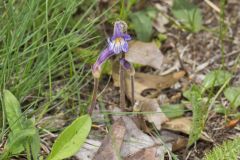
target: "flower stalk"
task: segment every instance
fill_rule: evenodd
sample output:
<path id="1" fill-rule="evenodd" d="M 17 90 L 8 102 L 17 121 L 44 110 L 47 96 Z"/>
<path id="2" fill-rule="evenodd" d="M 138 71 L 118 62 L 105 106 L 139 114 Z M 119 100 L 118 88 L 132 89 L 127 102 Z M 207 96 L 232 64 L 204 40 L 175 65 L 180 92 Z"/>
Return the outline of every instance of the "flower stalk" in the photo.
<path id="1" fill-rule="evenodd" d="M 94 76 L 94 86 L 92 95 L 91 104 L 91 105 L 88 111 L 88 113 L 91 117 L 94 107 L 95 109 L 97 97 L 97 93 L 99 82 L 99 78 L 95 78 Z"/>
<path id="2" fill-rule="evenodd" d="M 129 72 L 130 73 L 131 81 L 132 99 L 131 97 L 132 106 L 134 103 L 134 74 L 135 72 L 133 66 L 125 59 L 125 55 L 128 51 L 128 43 L 131 39 L 130 35 L 127 34 L 127 24 L 123 21 L 116 21 L 114 24 L 113 36 L 110 38 L 108 38 L 108 44 L 106 48 L 101 52 L 97 60 L 93 66 L 92 71 L 94 79 L 94 86 L 91 105 L 88 111 L 89 114 L 91 115 L 96 104 L 97 97 L 97 93 L 101 71 L 101 67 L 103 63 L 113 56 L 120 54 L 121 54 L 121 58 L 119 60 L 120 66 L 119 70 L 120 82 L 120 108 L 125 109 L 126 105 L 125 92 L 125 71 Z"/>
<path id="3" fill-rule="evenodd" d="M 119 74 L 120 78 L 119 76 L 120 82 L 120 107 L 121 109 L 125 109 L 126 107 L 125 92 L 125 79 L 124 66 L 122 65 L 120 65 L 120 70 L 119 68 L 120 72 L 119 70 L 120 73 Z M 122 57 L 124 59 L 125 59 L 125 55 L 123 52 Z"/>

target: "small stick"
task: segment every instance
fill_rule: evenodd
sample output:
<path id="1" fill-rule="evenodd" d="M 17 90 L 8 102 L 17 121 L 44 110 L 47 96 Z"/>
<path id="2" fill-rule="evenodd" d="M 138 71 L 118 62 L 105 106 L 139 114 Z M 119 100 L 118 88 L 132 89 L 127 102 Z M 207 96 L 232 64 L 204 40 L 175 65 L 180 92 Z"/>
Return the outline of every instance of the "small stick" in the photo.
<path id="1" fill-rule="evenodd" d="M 175 48 L 177 55 L 177 57 L 179 61 L 181 68 L 185 71 L 187 76 L 189 75 L 187 70 L 184 66 L 183 62 L 180 55 L 179 51 L 175 45 L 176 50 Z"/>
<path id="2" fill-rule="evenodd" d="M 97 93 L 99 82 L 99 78 L 94 78 L 94 87 L 92 96 L 91 105 L 91 106 L 88 111 L 88 113 L 91 117 L 94 108 L 95 108 L 97 97 Z"/>
<path id="3" fill-rule="evenodd" d="M 119 73 L 120 77 L 120 107 L 121 109 L 125 109 L 126 104 L 125 99 L 125 80 L 124 69 L 122 65 L 120 65 L 120 70 L 119 68 L 120 75 Z M 123 52 L 122 57 L 123 58 L 125 58 L 125 54 Z"/>
<path id="4" fill-rule="evenodd" d="M 209 0 L 204 0 L 209 6 L 219 13 L 221 12 L 219 8 L 220 7 L 217 7 L 214 3 Z"/>

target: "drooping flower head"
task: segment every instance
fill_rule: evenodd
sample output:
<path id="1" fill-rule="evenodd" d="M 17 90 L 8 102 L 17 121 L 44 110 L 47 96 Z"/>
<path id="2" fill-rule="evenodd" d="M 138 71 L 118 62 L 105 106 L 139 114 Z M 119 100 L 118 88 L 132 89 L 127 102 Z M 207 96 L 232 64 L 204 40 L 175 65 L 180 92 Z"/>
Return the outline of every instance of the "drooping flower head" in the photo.
<path id="1" fill-rule="evenodd" d="M 104 49 L 100 54 L 100 55 L 97 60 L 93 66 L 93 74 L 95 77 L 99 77 L 100 76 L 101 66 L 104 62 L 112 56 L 117 54 L 124 53 L 128 52 L 128 43 L 127 41 L 131 40 L 130 34 L 129 36 L 127 33 L 127 24 L 123 21 L 116 21 L 114 24 L 113 36 L 110 38 L 108 38 L 108 43 L 107 48 Z"/>
<path id="2" fill-rule="evenodd" d="M 113 37 L 112 35 L 111 39 L 108 39 L 109 47 L 109 49 L 113 51 L 116 54 L 118 54 L 122 52 L 128 52 L 128 45 L 127 41 L 131 40 L 130 34 L 129 36 L 126 32 L 127 30 L 127 24 L 123 21 L 117 21 L 116 23 L 115 21 L 114 28 Z"/>

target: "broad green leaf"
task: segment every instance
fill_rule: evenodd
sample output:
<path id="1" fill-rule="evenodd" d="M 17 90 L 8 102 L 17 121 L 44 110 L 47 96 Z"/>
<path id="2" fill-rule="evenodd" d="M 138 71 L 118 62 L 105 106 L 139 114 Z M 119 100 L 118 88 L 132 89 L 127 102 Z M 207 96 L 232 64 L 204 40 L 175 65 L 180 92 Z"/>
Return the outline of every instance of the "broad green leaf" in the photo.
<path id="1" fill-rule="evenodd" d="M 17 145 L 15 145 L 11 147 L 11 153 L 14 154 L 18 154 L 24 151 L 24 146 L 21 144 Z M 13 132 L 10 132 L 8 135 L 8 141 L 6 145 L 9 146 L 12 142 L 13 140 L 14 142 L 14 137 L 17 136 L 15 135 L 19 133 L 17 132 L 21 132 L 23 130 L 19 130 L 15 132 L 15 134 L 13 134 Z"/>
<path id="2" fill-rule="evenodd" d="M 34 160 L 38 160 L 38 158 L 40 150 L 40 139 L 38 131 L 35 127 L 34 125 L 35 121 L 34 119 L 28 119 L 24 121 L 24 130 L 29 129 L 31 129 L 35 131 L 35 134 L 32 135 L 32 137 L 30 137 L 27 143 L 31 144 L 30 145 L 32 156 Z"/>
<path id="3" fill-rule="evenodd" d="M 184 113 L 184 106 L 181 104 L 165 104 L 161 106 L 161 109 L 165 115 L 169 118 L 174 118 L 181 117 Z"/>
<path id="4" fill-rule="evenodd" d="M 172 12 L 175 17 L 189 30 L 193 32 L 197 32 L 201 30 L 202 26 L 202 16 L 199 8 L 198 8 L 194 5 L 189 2 L 189 0 L 174 0 L 174 2 L 172 8 Z"/>
<path id="5" fill-rule="evenodd" d="M 229 100 L 231 104 L 229 105 L 231 105 L 235 108 L 239 107 L 240 105 L 240 87 L 230 87 L 226 89 L 225 89 L 224 93 L 225 97 Z"/>
<path id="6" fill-rule="evenodd" d="M 0 159 L 8 159 L 8 155 L 11 154 L 15 154 L 17 148 L 19 148 L 16 146 L 21 146 L 22 148 L 22 144 L 25 142 L 35 134 L 35 130 L 33 129 L 26 129 L 24 130 L 20 130 L 16 131 L 16 135 L 14 135 L 11 139 L 11 141 L 5 146 L 4 151 L 0 157 Z"/>
<path id="7" fill-rule="evenodd" d="M 137 35 L 137 38 L 142 41 L 146 41 L 145 42 L 150 40 L 153 30 L 152 27 L 152 21 L 150 17 L 143 11 L 138 11 L 140 12 L 136 12 L 130 15 L 130 17 L 132 21 L 133 25 L 133 29 L 134 29 Z"/>
<path id="8" fill-rule="evenodd" d="M 40 150 L 40 139 L 38 131 L 35 129 L 35 134 L 33 135 L 32 136 L 30 145 L 31 149 L 32 156 L 34 160 L 38 160 L 38 158 Z"/>
<path id="9" fill-rule="evenodd" d="M 7 146 L 12 154 L 16 154 L 21 152 L 25 150 L 23 146 L 28 143 L 30 143 L 31 148 L 32 152 L 32 157 L 33 155 L 34 160 L 37 160 L 38 154 L 40 151 L 40 141 L 38 133 L 32 121 L 24 118 L 21 112 L 20 105 L 18 101 L 14 95 L 9 91 L 5 89 L 3 93 L 4 97 L 4 105 L 6 112 L 7 119 L 10 127 L 11 131 L 8 136 L 8 142 L 6 146 Z M 28 139 L 26 141 L 26 135 Z"/>
<path id="10" fill-rule="evenodd" d="M 147 7 L 145 11 L 146 13 L 150 18 L 155 19 L 156 18 L 157 10 L 153 7 L 148 7 L 148 9 Z"/>
<path id="11" fill-rule="evenodd" d="M 58 160 L 62 159 L 67 158 L 73 155 L 78 151 L 85 141 L 90 131 L 92 122 L 91 119 L 92 118 L 88 115 L 84 115 L 76 119 L 71 125 L 64 129 L 64 130 L 59 136 L 56 140 L 54 144 L 51 152 L 48 158 L 48 160 Z"/>
<path id="12" fill-rule="evenodd" d="M 20 107 L 20 105 L 18 101 L 14 95 L 9 91 L 8 90 L 4 90 L 3 93 L 4 108 L 5 108 L 7 120 L 10 128 L 13 133 L 14 133 L 19 130 L 23 129 L 23 123 L 22 125 L 23 119 Z"/>
<path id="13" fill-rule="evenodd" d="M 228 79 L 232 77 L 232 74 L 226 71 L 222 70 L 214 70 L 207 74 L 203 82 L 203 85 L 204 89 L 208 89 L 214 87 L 223 85 Z"/>
<path id="14" fill-rule="evenodd" d="M 32 129 L 26 129 L 17 131 L 17 132 L 12 138 L 11 142 L 7 144 L 6 149 L 8 151 L 11 153 L 12 153 L 16 146 L 19 146 L 25 143 L 26 140 L 27 142 L 27 139 L 31 138 L 35 133 L 36 135 L 36 133 L 35 129 L 31 128 Z"/>
<path id="15" fill-rule="evenodd" d="M 9 126 L 11 130 L 11 131 L 8 136 L 9 138 L 9 139 L 8 143 L 12 143 L 14 141 L 16 134 L 23 129 L 23 119 L 20 107 L 20 105 L 17 99 L 10 91 L 4 89 L 3 94 L 4 108 L 6 112 L 6 116 Z M 16 145 L 11 147 L 11 151 L 14 155 L 15 154 L 22 152 L 24 149 L 23 145 Z"/>

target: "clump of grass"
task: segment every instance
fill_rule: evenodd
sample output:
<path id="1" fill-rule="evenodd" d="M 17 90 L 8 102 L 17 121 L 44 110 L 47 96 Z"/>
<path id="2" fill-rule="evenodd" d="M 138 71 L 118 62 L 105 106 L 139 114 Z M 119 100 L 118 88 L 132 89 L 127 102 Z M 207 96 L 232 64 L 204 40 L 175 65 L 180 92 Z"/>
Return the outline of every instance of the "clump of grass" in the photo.
<path id="1" fill-rule="evenodd" d="M 240 154 L 240 137 L 238 137 L 231 141 L 225 141 L 222 145 L 218 146 L 217 145 L 214 149 L 205 155 L 204 160 L 233 160 L 237 160 Z"/>
<path id="2" fill-rule="evenodd" d="M 56 108 L 60 111 L 64 107 L 70 107 L 67 112 L 72 112 L 74 117 L 86 111 L 88 100 L 86 94 L 83 99 L 83 91 L 91 80 L 86 79 L 90 73 L 90 70 L 86 70 L 86 65 L 95 55 L 85 51 L 87 50 L 91 51 L 100 43 L 94 43 L 101 38 L 96 33 L 96 26 L 99 22 L 99 16 L 95 16 L 95 9 L 97 1 L 93 0 L 91 2 L 74 0 L 70 1 L 65 0 L 61 1 L 55 1 L 41 0 L 37 1 L 23 0 L 15 1 L 11 0 L 1 2 L 1 9 L 2 15 L 0 19 L 0 80 L 1 92 L 5 89 L 9 90 L 20 100 L 21 106 L 25 116 L 36 118 L 36 125 L 46 113 Z M 0 144 L 3 137 L 8 130 L 3 107 L 4 104 L 1 99 L 0 116 Z M 91 19 L 87 17 L 93 16 L 97 18 Z M 76 52 L 76 47 L 81 48 Z"/>

